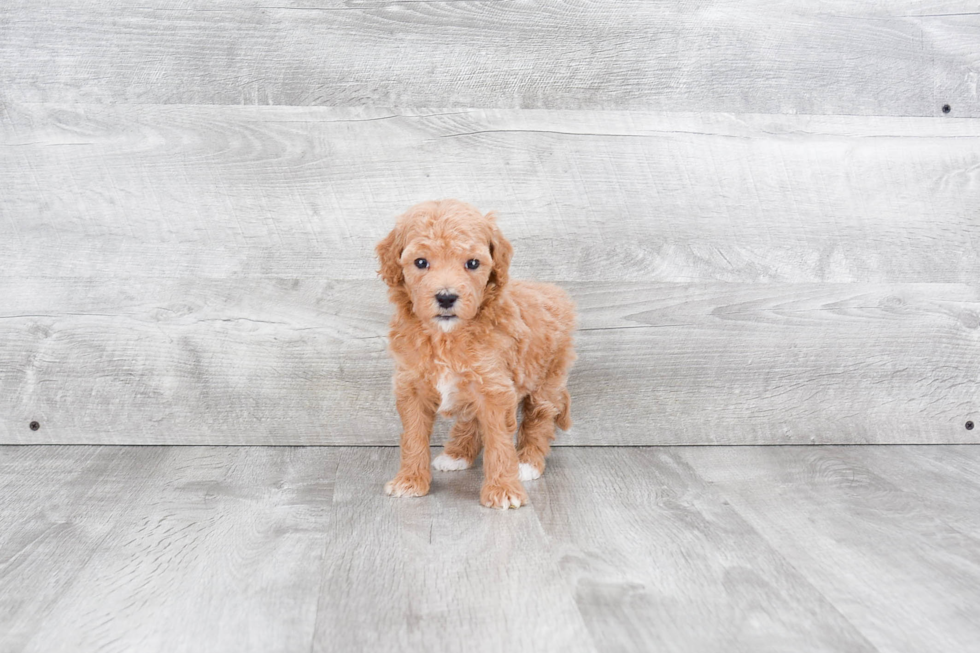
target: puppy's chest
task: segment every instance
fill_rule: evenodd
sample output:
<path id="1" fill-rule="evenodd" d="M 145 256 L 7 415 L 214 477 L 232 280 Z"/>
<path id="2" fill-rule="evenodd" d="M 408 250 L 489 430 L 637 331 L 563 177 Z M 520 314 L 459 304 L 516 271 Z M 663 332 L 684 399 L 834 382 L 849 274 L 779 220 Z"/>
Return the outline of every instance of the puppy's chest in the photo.
<path id="1" fill-rule="evenodd" d="M 464 382 L 463 377 L 450 369 L 446 369 L 441 372 L 438 378 L 435 386 L 441 400 L 437 410 L 441 414 L 445 416 L 451 416 L 463 401 L 464 397 L 460 397 L 460 387 Z"/>
<path id="2" fill-rule="evenodd" d="M 439 401 L 437 412 L 447 417 L 454 416 L 461 416 L 469 413 L 474 400 L 474 379 L 472 373 L 464 371 L 444 361 L 437 360 L 427 376 L 432 384 Z"/>

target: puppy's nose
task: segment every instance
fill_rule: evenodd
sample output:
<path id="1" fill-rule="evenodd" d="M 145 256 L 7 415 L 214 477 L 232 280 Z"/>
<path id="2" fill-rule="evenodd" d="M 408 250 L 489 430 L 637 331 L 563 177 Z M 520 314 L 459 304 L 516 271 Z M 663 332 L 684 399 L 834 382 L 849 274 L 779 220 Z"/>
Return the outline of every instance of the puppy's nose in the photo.
<path id="1" fill-rule="evenodd" d="M 458 298 L 458 295 L 446 292 L 441 292 L 436 294 L 436 298 L 440 307 L 444 309 L 448 309 L 452 307 L 455 302 Z"/>

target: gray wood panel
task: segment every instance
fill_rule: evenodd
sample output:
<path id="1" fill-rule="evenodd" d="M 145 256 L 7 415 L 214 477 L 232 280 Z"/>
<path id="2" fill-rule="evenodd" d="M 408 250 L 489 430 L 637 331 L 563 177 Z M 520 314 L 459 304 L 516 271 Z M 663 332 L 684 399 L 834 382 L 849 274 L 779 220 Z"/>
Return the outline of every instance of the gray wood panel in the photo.
<path id="1" fill-rule="evenodd" d="M 927 447 L 875 447 L 860 451 L 860 463 L 871 473 L 914 497 L 922 512 L 943 516 L 944 520 L 961 532 L 980 540 L 980 471 L 980 447 L 971 445 L 951 445 L 943 448 Z"/>
<path id="2" fill-rule="evenodd" d="M 567 448 L 554 455 L 540 484 L 527 483 L 540 494 L 532 494 L 532 506 L 539 517 L 599 651 L 724 651 L 753 653 L 797 651 L 876 651 L 854 626 L 731 508 L 717 492 L 694 473 L 674 449 Z"/>
<path id="3" fill-rule="evenodd" d="M 975 207 L 980 193 L 980 120 L 554 111 L 409 111 L 265 107 L 67 106 L 6 105 L 0 108 L 0 176 L 6 181 L 0 201 L 0 259 L 7 279 L 76 276 L 129 280 L 151 276 L 224 277 L 265 276 L 367 279 L 375 276 L 374 244 L 392 227 L 395 216 L 422 198 L 457 197 L 499 212 L 502 227 L 515 246 L 516 276 L 567 281 L 974 282 L 980 277 L 980 224 Z"/>
<path id="4" fill-rule="evenodd" d="M 898 483 L 877 474 L 876 468 L 889 464 L 880 460 L 870 467 L 864 463 L 869 449 L 852 447 L 781 448 L 744 448 L 737 452 L 722 448 L 689 448 L 679 454 L 699 475 L 710 481 L 741 515 L 881 651 L 917 653 L 973 650 L 980 639 L 980 623 L 975 608 L 980 596 L 980 542 L 972 526 L 961 527 L 958 511 L 931 497 L 920 498 L 918 490 L 932 482 L 941 483 L 929 492 L 954 503 L 959 492 L 977 499 L 977 484 L 964 484 L 951 474 L 917 473 L 917 447 L 894 454 L 905 462 L 892 478 L 903 478 Z M 941 449 L 944 459 L 961 457 L 963 449 Z M 968 456 L 977 477 L 977 455 Z"/>
<path id="5" fill-rule="evenodd" d="M 558 445 L 977 442 L 979 430 L 965 430 L 966 420 L 979 421 L 975 376 L 980 366 L 980 297 L 976 286 L 955 284 L 715 284 L 567 284 L 581 312 L 577 362 L 570 379 L 575 426 L 556 440 Z M 224 444 L 396 444 L 400 429 L 390 387 L 391 364 L 385 349 L 389 310 L 381 281 L 323 281 L 311 279 L 144 279 L 125 287 L 92 278 L 25 282 L 3 297 L 0 323 L 0 441 L 9 443 Z M 434 441 L 444 440 L 447 423 L 440 420 Z M 37 433 L 27 428 L 32 419 L 42 423 Z"/>
<path id="6" fill-rule="evenodd" d="M 112 532 L 119 517 L 153 490 L 149 481 L 166 456 L 164 448 L 125 449 L 108 448 L 4 447 L 0 449 L 0 561 L 0 651 L 24 651 L 37 632 L 38 625 L 57 612 L 59 600 L 78 582 L 88 563 Z"/>
<path id="7" fill-rule="evenodd" d="M 555 451 L 543 478 L 527 484 L 532 504 L 517 511 L 489 511 L 478 504 L 481 469 L 435 473 L 431 495 L 416 499 L 385 498 L 381 486 L 398 468 L 396 448 L 68 447 L 0 447 L 0 648 L 6 652 L 332 651 L 671 650 L 684 651 L 851 651 L 972 653 L 979 638 L 980 564 L 976 534 L 961 526 L 967 502 L 979 499 L 980 447 L 845 447 L 564 448 Z"/>
<path id="8" fill-rule="evenodd" d="M 115 456 L 115 473 L 129 480 L 112 495 L 70 503 L 68 520 L 114 516 L 112 527 L 92 553 L 75 547 L 44 561 L 45 571 L 34 576 L 57 575 L 62 566 L 82 565 L 40 620 L 19 608 L 2 620 L 24 634 L 18 647 L 3 650 L 48 652 L 63 651 L 309 651 L 317 607 L 318 574 L 331 532 L 331 499 L 337 455 L 330 450 L 281 448 L 166 448 L 163 464 L 148 475 L 135 464 L 145 457 L 142 449 L 109 449 Z M 34 589 L 22 579 L 11 590 L 11 598 L 29 605 Z M 32 489 L 43 492 L 46 487 L 35 482 Z M 42 452 L 38 466 L 45 469 Z"/>
<path id="9" fill-rule="evenodd" d="M 323 567 L 313 651 L 528 651 L 595 651 L 590 635 L 533 510 L 491 511 L 479 504 L 482 471 L 474 468 L 464 473 L 436 472 L 429 498 L 399 500 L 385 496 L 380 488 L 398 469 L 398 449 L 347 449 L 340 453 L 333 505 L 334 531 Z"/>
<path id="10" fill-rule="evenodd" d="M 30 0 L 7 0 L 0 14 L 0 65 L 3 94 L 15 101 L 69 102 L 438 107 L 646 109 L 816 114 L 939 115 L 942 104 L 951 103 L 957 116 L 980 116 L 977 94 L 979 16 L 974 2 L 780 2 L 719 0 L 705 3 L 577 0 L 556 5 L 546 2 L 343 2 L 339 0 L 295 0 L 272 6 L 256 1 L 155 0 L 138 4 L 105 0 L 45 2 L 42 8 Z"/>

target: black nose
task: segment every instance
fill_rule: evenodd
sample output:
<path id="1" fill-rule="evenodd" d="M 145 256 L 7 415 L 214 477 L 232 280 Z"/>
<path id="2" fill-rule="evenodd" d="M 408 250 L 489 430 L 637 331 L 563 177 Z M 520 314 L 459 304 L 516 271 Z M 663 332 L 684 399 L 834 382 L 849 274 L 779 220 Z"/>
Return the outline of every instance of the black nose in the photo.
<path id="1" fill-rule="evenodd" d="M 457 299 L 459 295 L 448 293 L 436 293 L 436 298 L 441 308 L 446 309 L 451 308 Z"/>

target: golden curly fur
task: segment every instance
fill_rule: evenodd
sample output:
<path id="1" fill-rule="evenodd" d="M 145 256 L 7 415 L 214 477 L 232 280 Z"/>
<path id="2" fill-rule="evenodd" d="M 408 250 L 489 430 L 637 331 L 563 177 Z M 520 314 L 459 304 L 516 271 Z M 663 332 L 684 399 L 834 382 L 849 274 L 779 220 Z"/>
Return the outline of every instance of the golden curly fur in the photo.
<path id="1" fill-rule="evenodd" d="M 443 453 L 431 464 L 445 471 L 469 468 L 483 447 L 485 479 L 480 496 L 482 505 L 499 508 L 518 507 L 529 502 L 521 481 L 540 477 L 557 426 L 566 431 L 570 426 L 570 398 L 565 384 L 574 357 L 572 337 L 575 326 L 574 306 L 565 292 L 554 285 L 510 280 L 508 272 L 513 247 L 502 235 L 491 212 L 485 215 L 469 204 L 454 200 L 421 202 L 398 218 L 394 230 L 375 247 L 396 313 L 390 324 L 389 349 L 396 363 L 394 386 L 397 408 L 402 421 L 400 470 L 384 489 L 390 496 L 421 496 L 428 493 L 431 480 L 429 440 L 436 414 L 456 418 Z M 519 404 L 523 411 L 516 448 L 513 437 Z"/>

